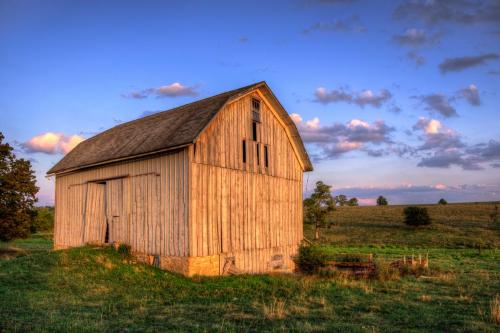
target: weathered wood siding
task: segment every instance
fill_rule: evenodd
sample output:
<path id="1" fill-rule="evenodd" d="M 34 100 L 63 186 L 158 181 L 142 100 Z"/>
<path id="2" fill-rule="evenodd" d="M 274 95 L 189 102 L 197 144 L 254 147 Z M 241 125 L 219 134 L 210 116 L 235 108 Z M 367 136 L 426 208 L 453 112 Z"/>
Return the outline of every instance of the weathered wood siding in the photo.
<path id="1" fill-rule="evenodd" d="M 65 175 L 56 176 L 56 204 L 54 241 L 56 248 L 79 246 L 89 242 L 103 243 L 106 231 L 106 218 L 109 224 L 109 242 L 117 241 L 131 245 L 133 251 L 164 256 L 187 256 L 189 248 L 188 229 L 188 159 L 187 150 L 185 149 L 168 155 L 98 167 Z"/>
<path id="2" fill-rule="evenodd" d="M 215 117 L 190 150 L 191 165 L 190 176 L 190 256 L 210 256 L 222 253 L 220 264 L 222 269 L 225 257 L 234 257 L 238 268 L 246 272 L 262 272 L 270 270 L 269 263 L 274 255 L 282 254 L 287 268 L 293 265 L 289 255 L 294 254 L 302 237 L 302 169 L 284 128 L 270 108 L 260 96 L 255 93 L 244 97 L 228 105 Z M 261 100 L 261 121 L 259 125 L 257 141 L 252 140 L 252 121 L 251 100 L 252 96 Z M 264 144 L 268 147 L 269 166 L 265 168 L 264 157 Z M 246 140 L 246 164 L 243 160 L 243 140 Z M 257 161 L 256 147 L 260 147 L 260 161 Z"/>

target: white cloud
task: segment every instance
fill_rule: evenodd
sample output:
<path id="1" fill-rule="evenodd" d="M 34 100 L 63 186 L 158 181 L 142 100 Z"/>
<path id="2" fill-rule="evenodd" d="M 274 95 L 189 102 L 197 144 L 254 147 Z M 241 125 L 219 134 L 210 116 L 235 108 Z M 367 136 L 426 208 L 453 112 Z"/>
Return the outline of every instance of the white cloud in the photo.
<path id="1" fill-rule="evenodd" d="M 337 123 L 326 126 L 322 126 L 319 118 L 316 117 L 310 120 L 304 121 L 299 114 L 295 113 L 290 115 L 300 132 L 304 142 L 313 145 L 319 149 L 321 156 L 317 155 L 317 159 L 334 158 L 351 151 L 360 150 L 364 151 L 372 156 L 382 156 L 379 152 L 370 148 L 374 145 L 393 144 L 389 136 L 394 129 L 386 125 L 384 121 L 380 120 L 371 124 L 365 121 L 358 119 L 353 119 L 345 124 Z"/>
<path id="2" fill-rule="evenodd" d="M 311 129 L 318 129 L 320 125 L 320 121 L 318 117 L 316 117 L 311 120 L 309 120 L 305 122 L 305 126 Z"/>
<path id="3" fill-rule="evenodd" d="M 21 146 L 28 152 L 40 152 L 48 154 L 66 154 L 70 151 L 77 145 L 85 139 L 79 135 L 66 135 L 62 133 L 51 132 L 47 132 L 33 137 Z"/>
<path id="4" fill-rule="evenodd" d="M 364 127 L 364 128 L 368 128 L 371 126 L 366 122 L 358 119 L 354 119 L 350 121 L 347 126 L 349 128 L 353 128 L 357 126 Z"/>
<path id="5" fill-rule="evenodd" d="M 428 134 L 435 134 L 439 132 L 441 130 L 442 126 L 441 122 L 439 120 L 433 119 L 431 119 L 427 121 L 427 125 L 424 128 L 425 133 Z"/>
<path id="6" fill-rule="evenodd" d="M 436 188 L 434 189 L 441 190 L 446 190 L 448 188 L 445 184 L 439 183 L 434 186 Z"/>
<path id="7" fill-rule="evenodd" d="M 151 95 L 155 95 L 157 98 L 166 97 L 193 96 L 199 95 L 196 90 L 197 86 L 187 86 L 177 82 L 169 84 L 160 86 L 155 88 L 149 88 L 138 91 L 135 91 L 121 95 L 126 98 L 141 99 L 146 98 Z"/>

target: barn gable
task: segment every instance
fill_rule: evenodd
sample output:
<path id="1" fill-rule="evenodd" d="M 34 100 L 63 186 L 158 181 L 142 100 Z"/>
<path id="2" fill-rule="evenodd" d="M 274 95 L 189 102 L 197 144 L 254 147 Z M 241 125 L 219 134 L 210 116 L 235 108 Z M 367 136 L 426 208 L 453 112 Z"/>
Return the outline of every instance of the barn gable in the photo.
<path id="1" fill-rule="evenodd" d="M 312 170 L 312 165 L 295 126 L 293 122 L 264 81 L 252 85 L 227 92 L 156 114 L 119 125 L 112 128 L 82 142 L 69 153 L 53 167 L 49 170 L 47 174 L 57 174 L 109 163 L 145 156 L 186 146 L 195 142 L 199 136 L 221 109 L 227 104 L 243 95 L 258 89 L 274 107 L 279 116 L 288 129 L 288 134 L 305 172 Z"/>

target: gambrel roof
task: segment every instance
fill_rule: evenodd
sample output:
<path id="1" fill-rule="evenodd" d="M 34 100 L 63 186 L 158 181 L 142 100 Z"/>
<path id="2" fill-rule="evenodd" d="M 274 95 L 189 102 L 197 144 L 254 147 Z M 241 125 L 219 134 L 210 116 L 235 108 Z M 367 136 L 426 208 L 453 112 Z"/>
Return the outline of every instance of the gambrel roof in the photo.
<path id="1" fill-rule="evenodd" d="M 254 84 L 207 98 L 165 111 L 118 125 L 84 141 L 79 144 L 46 173 L 54 174 L 72 171 L 79 169 L 135 158 L 183 147 L 195 142 L 200 134 L 220 110 L 228 103 L 254 90 L 258 89 L 271 104 L 284 124 L 298 158 L 305 171 L 312 171 L 312 165 L 296 127 L 294 123 L 265 82 Z"/>

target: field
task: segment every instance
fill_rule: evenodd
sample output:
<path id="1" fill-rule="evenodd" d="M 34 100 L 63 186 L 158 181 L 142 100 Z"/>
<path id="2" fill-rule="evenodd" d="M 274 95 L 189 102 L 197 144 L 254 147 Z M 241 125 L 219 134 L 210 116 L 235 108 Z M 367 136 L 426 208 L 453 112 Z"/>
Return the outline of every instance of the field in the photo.
<path id="1" fill-rule="evenodd" d="M 376 207 L 347 207 L 337 210 L 332 216 L 336 226 L 322 233 L 321 245 L 330 253 L 372 253 L 381 260 L 399 258 L 404 255 L 429 253 L 430 267 L 424 276 L 393 277 L 358 280 L 342 274 L 328 277 L 293 275 L 237 276 L 217 278 L 186 278 L 133 262 L 110 248 L 83 248 L 54 252 L 50 251 L 51 242 L 48 234 L 36 235 L 30 239 L 0 244 L 0 293 L 0 332 L 33 331 L 58 332 L 87 332 L 100 331 L 123 332 L 147 331 L 230 332 L 254 331 L 301 332 L 377 332 L 400 331 L 411 332 L 470 331 L 497 332 L 500 328 L 493 315 L 500 316 L 500 281 L 500 223 L 492 223 L 489 218 L 494 206 L 490 204 L 466 204 L 442 206 L 429 206 L 431 217 L 435 219 L 431 226 L 416 230 L 404 226 L 401 216 L 402 206 Z M 305 234 L 309 239 L 313 233 L 310 226 L 306 226 Z"/>

